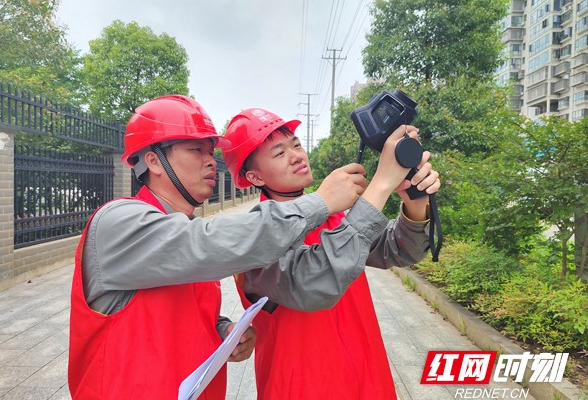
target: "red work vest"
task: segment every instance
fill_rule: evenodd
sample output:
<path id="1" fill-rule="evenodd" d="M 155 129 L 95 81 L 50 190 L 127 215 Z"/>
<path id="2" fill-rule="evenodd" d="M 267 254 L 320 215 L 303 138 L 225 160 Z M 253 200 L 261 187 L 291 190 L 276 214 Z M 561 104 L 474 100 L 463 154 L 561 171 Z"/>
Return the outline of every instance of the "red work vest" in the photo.
<path id="1" fill-rule="evenodd" d="M 393 380 L 366 276 L 363 272 L 357 280 L 353 282 L 337 304 L 331 309 L 314 312 L 297 311 L 280 306 L 271 314 L 261 310 L 253 323 L 257 331 L 257 340 L 255 350 L 255 365 L 258 400 L 396 400 L 396 395 Z M 323 229 L 333 229 L 340 224 L 344 214 L 339 213 L 329 217 L 326 222 L 307 236 L 304 242 L 309 245 L 320 242 L 319 232 Z M 244 306 L 248 307 L 251 303 L 245 298 L 242 288 L 242 276 L 236 276 L 237 286 Z"/>
<path id="2" fill-rule="evenodd" d="M 179 384 L 214 352 L 221 342 L 216 326 L 220 311 L 221 295 L 219 282 L 204 282 L 137 290 L 131 301 L 120 311 L 110 315 L 104 315 L 88 308 L 83 292 L 81 259 L 88 221 L 76 253 L 71 298 L 70 336 L 68 379 L 70 392 L 74 400 L 138 399 L 177 400 Z M 222 368 L 198 400 L 225 400 L 226 384 L 226 367 Z M 145 186 L 136 197 L 158 208 L 161 212 L 165 212 L 161 204 Z"/>

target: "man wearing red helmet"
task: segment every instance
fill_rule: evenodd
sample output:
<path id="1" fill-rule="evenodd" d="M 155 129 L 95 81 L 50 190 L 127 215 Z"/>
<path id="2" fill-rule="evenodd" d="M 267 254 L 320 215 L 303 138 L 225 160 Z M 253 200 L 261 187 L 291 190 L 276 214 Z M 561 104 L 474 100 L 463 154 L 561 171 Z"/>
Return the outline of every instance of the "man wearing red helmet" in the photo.
<path id="1" fill-rule="evenodd" d="M 243 304 L 247 306 L 260 296 L 268 296 L 274 304 L 273 308 L 266 308 L 253 321 L 258 333 L 255 349 L 255 365 L 258 400 L 319 400 L 326 399 L 349 400 L 396 400 L 395 389 L 364 269 L 365 261 L 369 265 L 384 268 L 394 265 L 404 266 L 416 263 L 424 257 L 428 249 L 427 222 L 427 199 L 411 200 L 404 192 L 411 184 L 403 179 L 409 172 L 397 163 L 394 156 L 394 147 L 406 130 L 414 138 L 418 129 L 404 125 L 389 137 L 382 152 L 376 174 L 354 208 L 364 207 L 364 213 L 378 213 L 387 226 L 361 258 L 356 257 L 345 245 L 330 237 L 332 233 L 347 228 L 349 221 L 344 213 L 332 214 L 323 225 L 310 233 L 303 242 L 311 246 L 305 254 L 298 254 L 296 269 L 279 274 L 276 269 L 257 269 L 238 275 L 236 280 Z M 285 121 L 274 113 L 261 109 L 247 109 L 235 116 L 229 124 L 225 135 L 231 142 L 231 146 L 222 150 L 225 161 L 239 188 L 255 185 L 263 190 L 262 200 L 272 199 L 279 202 L 303 198 L 303 190 L 312 183 L 312 174 L 306 154 L 294 132 L 301 121 Z M 412 182 L 429 193 L 435 193 L 440 185 L 438 174 L 427 161 L 430 155 L 427 151 Z M 395 188 L 403 199 L 402 214 L 389 223 L 380 211 Z M 340 280 L 320 280 L 308 272 L 325 265 L 340 271 Z M 333 307 L 321 311 L 307 312 L 326 307 Z M 358 277 L 351 284 L 350 277 Z"/>
<path id="2" fill-rule="evenodd" d="M 385 228 L 353 206 L 366 187 L 363 166 L 352 164 L 341 168 L 329 176 L 315 193 L 288 203 L 264 202 L 245 215 L 221 216 L 209 221 L 193 217 L 194 207 L 210 197 L 215 184 L 216 162 L 213 156 L 214 146 L 227 146 L 227 139 L 217 134 L 206 112 L 196 101 L 185 96 L 171 95 L 152 100 L 138 107 L 127 125 L 123 163 L 131 167 L 144 186 L 135 197 L 113 200 L 100 207 L 90 219 L 82 235 L 76 255 L 71 297 L 70 336 L 68 383 L 73 399 L 177 399 L 179 383 L 214 352 L 231 327 L 231 322 L 219 315 L 221 297 L 219 279 L 266 265 L 268 269 L 293 268 L 295 260 L 305 249 L 301 244 L 307 234 L 325 221 L 329 215 L 350 208 L 350 228 L 335 235 L 343 237 L 349 248 L 358 249 L 369 247 L 372 239 Z M 222 369 L 199 399 L 218 400 L 225 398 L 227 372 Z M 251 356 L 255 334 L 252 328 L 244 336 L 232 357 L 237 361 Z M 326 267 L 315 269 L 315 274 L 323 280 L 337 273 Z M 288 261 L 276 263 L 280 257 L 288 257 Z"/>

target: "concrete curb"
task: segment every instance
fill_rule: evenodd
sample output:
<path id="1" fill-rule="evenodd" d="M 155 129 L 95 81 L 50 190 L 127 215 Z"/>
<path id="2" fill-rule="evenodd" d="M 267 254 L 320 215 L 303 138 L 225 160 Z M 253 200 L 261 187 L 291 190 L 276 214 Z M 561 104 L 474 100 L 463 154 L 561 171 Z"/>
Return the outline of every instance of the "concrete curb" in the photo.
<path id="1" fill-rule="evenodd" d="M 392 271 L 400 277 L 405 284 L 408 280 L 410 285 L 434 309 L 455 326 L 482 350 L 497 351 L 503 354 L 522 354 L 525 350 L 515 344 L 478 318 L 476 315 L 452 300 L 416 272 L 407 268 L 393 267 Z M 586 398 L 576 386 L 564 378 L 562 382 L 553 384 L 545 383 L 529 383 L 528 387 L 532 395 L 538 400 L 581 400 Z M 528 366 L 524 380 L 529 381 L 532 372 Z"/>

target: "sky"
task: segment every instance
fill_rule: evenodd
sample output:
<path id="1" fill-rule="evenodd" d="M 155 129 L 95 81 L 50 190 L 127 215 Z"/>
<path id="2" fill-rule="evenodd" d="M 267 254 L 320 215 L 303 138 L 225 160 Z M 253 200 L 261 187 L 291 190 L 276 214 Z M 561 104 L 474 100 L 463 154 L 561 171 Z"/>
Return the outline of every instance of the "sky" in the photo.
<path id="1" fill-rule="evenodd" d="M 328 49 L 336 49 L 336 70 L 335 97 L 349 96 L 351 86 L 357 82 L 365 82 L 361 52 L 366 43 L 365 36 L 370 27 L 369 0 L 155 0 L 61 0 L 56 16 L 58 23 L 66 29 L 68 42 L 85 54 L 89 50 L 88 42 L 99 37 L 103 29 L 117 19 L 150 27 L 157 36 L 164 32 L 174 37 L 186 50 L 189 58 L 188 67 L 190 71 L 189 92 L 207 111 L 219 132 L 231 117 L 246 108 L 259 107 L 273 111 L 285 119 L 299 119 L 304 123 L 296 130 L 305 147 L 308 142 L 307 132 L 315 144 L 329 134 L 333 51 Z"/>

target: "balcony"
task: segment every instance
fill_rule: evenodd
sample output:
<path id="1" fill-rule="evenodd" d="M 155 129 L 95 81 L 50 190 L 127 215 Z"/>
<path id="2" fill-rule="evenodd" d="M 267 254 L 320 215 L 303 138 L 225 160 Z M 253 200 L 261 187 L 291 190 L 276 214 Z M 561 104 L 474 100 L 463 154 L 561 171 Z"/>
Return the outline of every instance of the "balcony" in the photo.
<path id="1" fill-rule="evenodd" d="M 547 66 L 539 69 L 540 70 L 535 71 L 527 76 L 527 81 L 526 83 L 528 87 L 530 87 L 539 83 L 544 83 L 544 82 L 548 77 L 548 68 Z"/>
<path id="2" fill-rule="evenodd" d="M 503 32 L 502 39 L 503 42 L 514 41 L 512 40 L 522 41 L 524 38 L 524 28 L 516 28 L 510 27 L 512 28 L 508 28 Z"/>
<path id="3" fill-rule="evenodd" d="M 562 62 L 553 68 L 553 76 L 556 77 L 563 75 L 570 72 L 571 69 L 569 60 L 564 62 Z"/>
<path id="4" fill-rule="evenodd" d="M 525 6 L 525 1 L 519 0 L 515 0 L 512 2 L 511 11 L 516 12 L 524 12 Z M 572 0 L 568 0 L 570 1 Z"/>
<path id="5" fill-rule="evenodd" d="M 569 89 L 570 88 L 570 84 L 569 79 L 562 79 L 557 82 L 553 84 L 553 86 L 552 93 L 556 94 L 564 91 Z"/>
<path id="6" fill-rule="evenodd" d="M 572 48 L 571 44 L 569 44 L 559 48 L 554 51 L 554 58 L 558 60 L 562 58 L 567 58 L 571 55 L 572 49 Z"/>
<path id="7" fill-rule="evenodd" d="M 586 53 L 580 53 L 573 58 L 573 68 L 583 67 L 588 65 L 588 54 Z"/>
<path id="8" fill-rule="evenodd" d="M 571 84 L 572 86 L 576 86 L 584 84 L 588 84 L 588 72 L 581 72 L 576 74 L 571 77 Z"/>
<path id="9" fill-rule="evenodd" d="M 527 91 L 527 103 L 528 103 L 530 107 L 532 102 L 537 102 L 538 100 L 542 100 L 547 96 L 548 92 L 547 87 L 548 89 L 548 86 L 546 82 L 538 86 Z"/>

